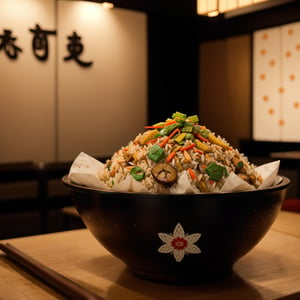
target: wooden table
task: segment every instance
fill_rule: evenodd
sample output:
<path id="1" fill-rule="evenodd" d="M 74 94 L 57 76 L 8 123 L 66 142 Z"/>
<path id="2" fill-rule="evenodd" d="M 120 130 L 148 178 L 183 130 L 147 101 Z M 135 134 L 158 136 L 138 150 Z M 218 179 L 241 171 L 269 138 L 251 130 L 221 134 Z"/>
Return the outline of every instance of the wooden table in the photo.
<path id="1" fill-rule="evenodd" d="M 175 286 L 153 283 L 138 278 L 131 274 L 123 263 L 108 253 L 91 235 L 86 229 L 77 230 L 12 239 L 6 241 L 67 277 L 77 282 L 106 299 L 133 300 L 205 299 L 241 299 L 245 300 L 262 299 L 276 299 L 292 294 L 299 293 L 291 297 L 282 299 L 300 299 L 300 214 L 282 211 L 271 229 L 262 240 L 254 249 L 235 264 L 233 274 L 225 279 L 209 283 L 190 286 Z M 66 299 L 56 291 L 20 267 L 14 264 L 1 253 L 0 258 L 0 300 L 44 299 Z"/>
<path id="2" fill-rule="evenodd" d="M 298 151 L 289 151 L 277 152 L 273 152 L 269 155 L 273 158 L 280 159 L 292 160 L 296 161 L 300 161 L 300 150 Z"/>

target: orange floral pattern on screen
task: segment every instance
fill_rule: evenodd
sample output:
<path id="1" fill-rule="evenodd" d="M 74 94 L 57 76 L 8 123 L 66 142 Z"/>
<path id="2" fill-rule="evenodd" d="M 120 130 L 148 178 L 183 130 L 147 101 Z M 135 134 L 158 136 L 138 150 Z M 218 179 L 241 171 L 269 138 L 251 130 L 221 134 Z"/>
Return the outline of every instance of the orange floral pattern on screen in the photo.
<path id="1" fill-rule="evenodd" d="M 266 74 L 265 73 L 261 73 L 260 75 L 260 79 L 263 80 L 267 79 L 266 78 Z"/>
<path id="2" fill-rule="evenodd" d="M 264 95 L 263 97 L 263 101 L 266 102 L 270 101 L 269 100 L 269 96 L 268 95 Z"/>
<path id="3" fill-rule="evenodd" d="M 273 108 L 270 108 L 268 111 L 269 116 L 270 115 L 273 115 L 274 113 L 275 112 Z"/>
<path id="4" fill-rule="evenodd" d="M 294 108 L 297 109 L 300 107 L 300 102 L 296 101 L 295 101 L 293 105 Z"/>
<path id="5" fill-rule="evenodd" d="M 292 55 L 291 50 L 290 52 L 289 50 L 285 52 L 285 54 L 286 58 L 290 58 Z"/>
<path id="6" fill-rule="evenodd" d="M 298 44 L 297 43 L 295 47 L 297 51 L 300 51 L 300 43 L 299 43 Z"/>
<path id="7" fill-rule="evenodd" d="M 263 41 L 264 40 L 267 40 L 268 38 L 269 37 L 267 33 L 264 33 L 262 36 Z"/>
<path id="8" fill-rule="evenodd" d="M 270 60 L 269 64 L 271 67 L 275 66 L 276 63 L 274 59 L 273 59 L 271 60 Z"/>
<path id="9" fill-rule="evenodd" d="M 283 94 L 285 91 L 284 87 L 279 87 L 278 92 L 281 94 Z"/>
<path id="10" fill-rule="evenodd" d="M 260 56 L 265 56 L 267 52 L 266 49 L 261 49 L 260 54 L 262 55 Z"/>
<path id="11" fill-rule="evenodd" d="M 293 35 L 294 33 L 294 31 L 291 27 L 290 30 L 289 28 L 287 32 L 288 34 L 289 35 Z"/>
<path id="12" fill-rule="evenodd" d="M 290 80 L 293 81 L 297 78 L 296 77 L 294 74 L 291 74 L 289 77 Z"/>
<path id="13" fill-rule="evenodd" d="M 283 127 L 285 125 L 285 121 L 283 119 L 279 119 L 279 126 Z"/>

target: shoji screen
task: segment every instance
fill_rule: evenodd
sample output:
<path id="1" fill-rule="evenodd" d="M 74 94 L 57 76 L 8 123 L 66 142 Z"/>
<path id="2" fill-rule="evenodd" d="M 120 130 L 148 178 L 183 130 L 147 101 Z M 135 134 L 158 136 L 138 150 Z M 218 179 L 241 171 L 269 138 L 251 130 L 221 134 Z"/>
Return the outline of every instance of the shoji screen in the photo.
<path id="1" fill-rule="evenodd" d="M 300 142 L 300 43 L 300 22 L 299 22 L 257 31 L 254 33 L 253 88 L 253 137 L 255 140 Z"/>

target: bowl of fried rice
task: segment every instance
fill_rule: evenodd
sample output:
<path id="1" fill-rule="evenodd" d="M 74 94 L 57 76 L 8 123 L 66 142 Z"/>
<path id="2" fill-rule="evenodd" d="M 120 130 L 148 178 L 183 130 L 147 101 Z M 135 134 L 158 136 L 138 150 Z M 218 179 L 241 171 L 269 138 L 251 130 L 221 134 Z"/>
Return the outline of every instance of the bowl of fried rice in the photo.
<path id="1" fill-rule="evenodd" d="M 220 278 L 230 273 L 235 263 L 252 249 L 267 233 L 280 211 L 290 180 L 271 171 L 271 176 L 249 162 L 247 157 L 234 148 L 225 140 L 204 126 L 200 125 L 198 117 L 177 112 L 163 122 L 149 126 L 125 146 L 115 152 L 113 156 L 103 164 L 92 160 L 82 162 L 75 160 L 68 175 L 64 176 L 62 181 L 69 190 L 80 216 L 90 232 L 110 253 L 120 259 L 132 273 L 145 279 L 166 283 L 187 284 Z"/>

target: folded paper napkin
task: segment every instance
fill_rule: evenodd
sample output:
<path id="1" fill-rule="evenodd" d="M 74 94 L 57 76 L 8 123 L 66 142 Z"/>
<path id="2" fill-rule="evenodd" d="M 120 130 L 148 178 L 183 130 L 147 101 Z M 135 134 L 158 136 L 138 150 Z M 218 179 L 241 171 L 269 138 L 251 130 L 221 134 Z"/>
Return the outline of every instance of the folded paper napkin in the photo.
<path id="1" fill-rule="evenodd" d="M 98 175 L 104 167 L 104 164 L 84 152 L 81 152 L 74 161 L 70 169 L 68 176 L 71 181 L 79 185 L 101 189 L 107 190 L 110 189 L 105 183 L 100 180 Z M 280 161 L 278 160 L 257 167 L 256 170 L 262 176 L 263 180 L 262 184 L 260 185 L 258 189 L 263 189 L 272 186 L 277 183 Z M 235 192 L 251 190 L 255 190 L 255 187 L 254 187 L 243 180 L 238 176 L 232 172 L 227 178 L 224 184 L 219 192 Z M 148 191 L 144 185 L 137 181 L 131 176 L 127 176 L 125 180 L 115 185 L 111 190 L 123 192 L 134 192 L 147 193 Z M 181 176 L 178 178 L 178 182 L 170 188 L 170 192 L 175 194 L 196 193 L 195 188 L 191 185 L 186 172 L 182 172 Z"/>

